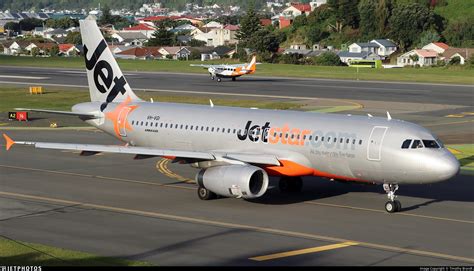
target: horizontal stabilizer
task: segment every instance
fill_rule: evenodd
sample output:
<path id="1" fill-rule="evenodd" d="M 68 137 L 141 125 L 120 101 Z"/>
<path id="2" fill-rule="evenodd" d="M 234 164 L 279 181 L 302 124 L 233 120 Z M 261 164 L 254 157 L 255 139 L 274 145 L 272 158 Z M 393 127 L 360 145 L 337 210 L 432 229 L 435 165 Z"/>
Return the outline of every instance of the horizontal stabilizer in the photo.
<path id="1" fill-rule="evenodd" d="M 100 118 L 102 117 L 101 114 L 87 113 L 83 113 L 67 111 L 61 111 L 51 110 L 39 109 L 19 108 L 15 108 L 15 110 L 20 111 L 38 112 L 45 113 L 56 114 L 65 115 L 76 116 L 84 118 L 93 119 Z"/>

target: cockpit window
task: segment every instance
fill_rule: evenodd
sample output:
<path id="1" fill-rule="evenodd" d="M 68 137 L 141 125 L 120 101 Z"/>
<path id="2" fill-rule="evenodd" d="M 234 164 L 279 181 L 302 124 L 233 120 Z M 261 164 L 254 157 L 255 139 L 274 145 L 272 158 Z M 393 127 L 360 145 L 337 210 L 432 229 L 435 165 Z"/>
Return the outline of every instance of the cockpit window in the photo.
<path id="1" fill-rule="evenodd" d="M 438 143 L 434 140 L 422 140 L 425 147 L 428 148 L 439 148 L 439 147 Z"/>
<path id="2" fill-rule="evenodd" d="M 423 144 L 422 144 L 421 140 L 414 140 L 412 145 L 411 147 L 412 149 L 419 148 L 423 148 Z"/>
<path id="3" fill-rule="evenodd" d="M 402 144 L 401 148 L 404 149 L 408 149 L 412 141 L 411 139 L 406 139 L 408 140 L 405 140 Z"/>

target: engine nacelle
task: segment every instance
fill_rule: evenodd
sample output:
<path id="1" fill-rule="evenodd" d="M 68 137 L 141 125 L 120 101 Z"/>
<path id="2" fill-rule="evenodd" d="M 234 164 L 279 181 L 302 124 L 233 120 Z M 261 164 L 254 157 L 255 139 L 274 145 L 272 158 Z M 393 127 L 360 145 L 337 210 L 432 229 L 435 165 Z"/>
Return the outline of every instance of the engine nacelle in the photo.
<path id="1" fill-rule="evenodd" d="M 196 175 L 196 182 L 207 189 L 219 195 L 229 197 L 240 197 L 248 199 L 260 197 L 265 193 L 268 187 L 269 179 L 267 173 L 262 169 L 254 166 L 246 165 L 227 165 L 223 166 L 219 166 L 203 169 Z"/>

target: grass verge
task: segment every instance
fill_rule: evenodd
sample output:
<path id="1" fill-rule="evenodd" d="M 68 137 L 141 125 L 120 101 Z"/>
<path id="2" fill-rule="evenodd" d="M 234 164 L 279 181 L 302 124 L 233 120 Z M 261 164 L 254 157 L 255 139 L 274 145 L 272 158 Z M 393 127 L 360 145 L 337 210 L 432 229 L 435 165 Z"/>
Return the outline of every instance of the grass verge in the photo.
<path id="1" fill-rule="evenodd" d="M 265 63 L 257 66 L 256 75 L 265 76 L 301 77 L 308 78 L 347 79 L 360 80 L 422 82 L 435 83 L 466 84 L 474 84 L 474 69 L 460 67 L 414 68 L 384 69 L 369 69 L 345 67 L 330 67 L 303 65 L 277 64 L 271 64 Z M 123 70 L 132 71 L 143 71 L 193 73 L 198 73 L 207 74 L 207 71 L 198 67 L 190 67 L 190 64 L 202 64 L 202 62 L 197 61 L 141 60 L 118 60 L 119 64 Z M 0 56 L 0 65 L 44 67 L 69 68 L 74 68 L 83 69 L 84 65 L 83 58 L 78 57 L 64 58 L 40 58 L 9 56 Z M 227 59 L 208 63 L 239 63 L 234 60 Z"/>
<path id="2" fill-rule="evenodd" d="M 474 173 L 474 144 L 463 144 L 459 145 L 447 145 L 448 149 L 453 153 L 460 162 L 461 164 L 461 169 L 464 170 L 471 172 L 469 173 Z"/>
<path id="3" fill-rule="evenodd" d="M 147 266 L 151 265 L 150 263 L 137 261 L 131 261 L 123 259 L 97 256 L 93 254 L 70 250 L 33 243 L 24 242 L 0 237 L 0 257 L 2 265 L 11 266 L 15 266 L 19 265 L 26 266 Z"/>
<path id="4" fill-rule="evenodd" d="M 60 110 L 64 110 L 69 111 L 74 104 L 90 101 L 89 93 L 86 88 L 69 88 L 66 90 L 63 88 L 48 87 L 44 94 L 38 95 L 30 95 L 27 87 L 12 87 L 4 86 L 0 88 L 0 93 L 2 98 L 0 101 L 0 112 L 7 112 L 12 110 L 17 107 Z M 224 99 L 212 99 L 214 104 L 222 106 L 249 107 L 254 107 L 264 109 L 278 109 L 280 110 L 297 109 L 305 105 L 304 104 L 293 102 L 284 102 L 261 99 L 251 100 L 242 100 L 238 98 L 228 98 Z M 209 104 L 209 99 L 205 97 L 201 97 L 180 95 L 173 96 L 165 95 L 155 92 L 136 91 L 137 95 L 144 100 L 150 100 L 152 97 L 154 101 L 199 104 Z"/>

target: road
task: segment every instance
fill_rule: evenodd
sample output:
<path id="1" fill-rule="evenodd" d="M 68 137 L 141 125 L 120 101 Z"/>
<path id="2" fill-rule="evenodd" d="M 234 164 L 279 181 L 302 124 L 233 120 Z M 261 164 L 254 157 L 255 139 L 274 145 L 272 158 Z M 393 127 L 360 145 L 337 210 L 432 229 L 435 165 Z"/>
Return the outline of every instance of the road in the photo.
<path id="1" fill-rule="evenodd" d="M 428 104 L 444 104 L 468 106 L 472 106 L 473 86 L 465 85 L 422 84 L 412 83 L 376 82 L 345 80 L 284 78 L 251 76 L 241 77 L 235 82 L 228 80 L 224 80 L 220 83 L 211 80 L 203 69 L 203 74 L 150 73 L 146 72 L 126 72 L 125 76 L 133 89 L 145 89 L 149 90 L 201 94 L 217 93 L 222 94 L 240 95 L 245 97 L 258 96 L 272 97 L 330 98 L 358 100 L 401 102 Z M 87 86 L 86 74 L 84 70 L 20 67 L 14 67 L 0 66 L 0 83 L 38 84 L 46 86 L 50 85 L 65 86 Z"/>

